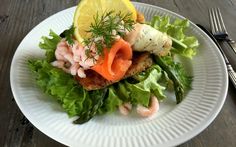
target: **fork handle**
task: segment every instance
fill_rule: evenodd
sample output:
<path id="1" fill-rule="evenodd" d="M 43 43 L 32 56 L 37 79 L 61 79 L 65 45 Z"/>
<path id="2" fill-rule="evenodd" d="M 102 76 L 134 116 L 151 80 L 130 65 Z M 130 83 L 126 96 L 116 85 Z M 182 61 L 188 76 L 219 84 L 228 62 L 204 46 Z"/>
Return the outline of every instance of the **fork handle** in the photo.
<path id="1" fill-rule="evenodd" d="M 235 54 L 236 54 L 236 43 L 232 41 L 227 41 L 230 47 L 231 47 Z"/>
<path id="2" fill-rule="evenodd" d="M 236 88 L 236 73 L 230 64 L 227 64 L 227 68 L 229 77 L 231 81 L 235 88 Z"/>

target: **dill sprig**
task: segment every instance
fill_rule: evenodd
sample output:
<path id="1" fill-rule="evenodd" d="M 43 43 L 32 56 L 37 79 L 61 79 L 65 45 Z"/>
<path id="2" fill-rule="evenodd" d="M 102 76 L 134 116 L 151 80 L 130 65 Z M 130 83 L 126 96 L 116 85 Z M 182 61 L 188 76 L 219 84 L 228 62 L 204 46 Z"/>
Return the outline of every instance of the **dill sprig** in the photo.
<path id="1" fill-rule="evenodd" d="M 86 53 L 87 57 L 92 57 L 91 54 L 92 47 L 94 44 L 96 48 L 96 52 L 99 56 L 103 54 L 103 49 L 106 48 L 111 48 L 112 45 L 116 39 L 120 37 L 124 37 L 127 31 L 131 31 L 135 22 L 131 19 L 131 13 L 123 14 L 121 12 L 117 13 L 114 12 L 116 11 L 110 11 L 102 14 L 103 15 L 98 15 L 98 12 L 94 18 L 94 23 L 91 24 L 90 29 L 86 32 L 91 35 L 89 38 L 84 40 L 84 43 L 87 48 Z"/>

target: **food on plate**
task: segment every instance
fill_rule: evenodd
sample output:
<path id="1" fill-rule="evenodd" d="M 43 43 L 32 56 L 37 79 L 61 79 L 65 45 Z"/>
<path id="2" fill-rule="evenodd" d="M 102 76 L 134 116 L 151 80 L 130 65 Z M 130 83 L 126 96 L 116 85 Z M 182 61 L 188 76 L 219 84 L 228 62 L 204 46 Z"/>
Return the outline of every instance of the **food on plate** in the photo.
<path id="1" fill-rule="evenodd" d="M 124 115 L 128 115 L 129 113 L 132 109 L 132 104 L 128 102 L 125 103 L 119 106 L 119 109 L 120 113 Z"/>
<path id="2" fill-rule="evenodd" d="M 145 18 L 143 14 L 144 13 L 142 13 L 138 11 L 136 11 L 137 15 L 136 22 L 141 23 L 145 23 Z"/>
<path id="3" fill-rule="evenodd" d="M 191 87 L 192 77 L 188 75 L 183 65 L 175 60 L 176 56 L 187 58 L 191 59 L 196 53 L 196 50 L 199 45 L 197 39 L 193 36 L 186 35 L 185 31 L 189 25 L 189 21 L 185 19 L 170 20 L 170 16 L 154 16 L 150 22 L 146 21 L 144 15 L 137 11 L 129 0 L 116 0 L 112 1 L 106 0 L 97 1 L 91 0 L 82 0 L 75 11 L 73 25 L 69 28 L 65 30 L 59 35 L 51 30 L 48 37 L 42 37 L 39 47 L 45 51 L 45 59 L 29 59 L 29 66 L 34 74 L 37 84 L 41 87 L 44 92 L 52 96 L 59 102 L 70 117 L 77 116 L 78 118 L 73 123 L 81 124 L 87 122 L 96 115 L 100 115 L 113 112 L 119 110 L 121 114 L 127 115 L 134 110 L 139 115 L 145 117 L 151 116 L 158 112 L 159 108 L 159 103 L 163 101 L 167 98 L 165 91 L 174 91 L 176 98 L 176 103 L 179 104 L 183 99 L 188 91 Z"/>
<path id="4" fill-rule="evenodd" d="M 138 53 L 140 52 L 135 52 L 133 55 L 132 59 L 132 63 L 131 65 L 125 74 L 122 78 L 123 79 L 130 77 L 143 71 L 144 71 L 149 68 L 153 64 L 153 60 L 148 52 Z M 101 75 L 96 72 L 92 70 L 87 70 L 86 72 L 85 70 L 86 76 L 85 78 L 81 78 L 78 76 L 75 78 L 78 80 L 79 84 L 83 86 L 86 90 L 95 90 L 104 88 L 114 83 L 114 82 L 107 80 L 101 76 Z"/>
<path id="5" fill-rule="evenodd" d="M 75 33 L 74 33 L 77 40 L 78 40 L 81 42 L 86 38 L 90 36 L 90 34 L 86 31 L 90 29 L 90 26 L 93 21 L 94 21 L 94 17 L 98 15 L 102 16 L 101 15 L 105 12 L 115 11 L 113 12 L 118 13 L 122 12 L 122 14 L 131 14 L 131 16 L 130 16 L 132 20 L 136 20 L 137 19 L 137 15 L 136 10 L 132 3 L 131 4 L 130 0 L 82 0 L 78 5 L 75 12 L 74 17 L 73 24 L 76 29 L 75 28 Z"/>
<path id="6" fill-rule="evenodd" d="M 148 108 L 143 106 L 139 104 L 137 106 L 137 113 L 144 117 L 152 115 L 158 111 L 159 107 L 159 103 L 157 97 L 153 96 L 150 98 L 150 103 L 148 107 Z"/>
<path id="7" fill-rule="evenodd" d="M 104 48 L 103 51 L 104 56 L 100 56 L 100 59 L 98 59 L 97 64 L 94 65 L 91 69 L 95 71 L 101 75 L 106 79 L 110 81 L 118 81 L 123 78 L 129 67 L 131 66 L 132 62 L 131 60 L 132 56 L 132 49 L 129 43 L 125 41 L 122 39 L 117 39 L 110 49 Z"/>
<path id="8" fill-rule="evenodd" d="M 139 51 L 144 52 L 142 51 L 147 51 L 156 55 L 160 56 L 164 56 L 168 54 L 170 50 L 172 45 L 172 41 L 170 37 L 165 33 L 163 33 L 157 30 L 149 25 L 136 23 L 134 26 L 134 29 L 126 34 L 125 39 L 128 42 L 133 46 L 133 50 L 135 51 Z"/>

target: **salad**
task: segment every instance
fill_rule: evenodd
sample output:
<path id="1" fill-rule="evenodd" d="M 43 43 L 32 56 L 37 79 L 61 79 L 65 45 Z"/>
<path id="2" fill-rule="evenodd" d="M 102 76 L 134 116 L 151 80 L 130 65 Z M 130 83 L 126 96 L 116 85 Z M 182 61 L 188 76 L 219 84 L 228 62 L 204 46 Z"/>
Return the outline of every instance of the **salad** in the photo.
<path id="1" fill-rule="evenodd" d="M 29 59 L 28 64 L 35 77 L 37 85 L 46 93 L 55 98 L 70 117 L 78 116 L 74 123 L 78 124 L 82 124 L 88 121 L 95 116 L 113 112 L 118 110 L 124 115 L 128 115 L 131 110 L 143 117 L 148 117 L 158 112 L 160 102 L 164 101 L 167 97 L 165 91 L 174 91 L 176 98 L 176 103 L 179 104 L 183 99 L 187 92 L 191 87 L 192 77 L 188 75 L 181 63 L 175 60 L 176 56 L 192 59 L 199 44 L 195 36 L 187 36 L 185 32 L 189 25 L 187 18 L 183 20 L 179 19 L 172 21 L 169 16 L 155 16 L 149 21 L 145 21 L 145 17 L 139 12 L 137 12 L 132 4 L 129 0 L 115 1 L 127 5 L 128 12 L 119 10 L 119 8 L 104 11 L 99 10 L 93 15 L 93 19 L 85 23 L 88 25 L 79 25 L 84 23 L 78 14 L 87 7 L 86 3 L 92 2 L 92 0 L 82 0 L 77 7 L 74 17 L 74 21 L 72 26 L 58 34 L 50 30 L 49 36 L 43 36 L 38 46 L 45 51 L 45 58 L 41 59 Z"/>

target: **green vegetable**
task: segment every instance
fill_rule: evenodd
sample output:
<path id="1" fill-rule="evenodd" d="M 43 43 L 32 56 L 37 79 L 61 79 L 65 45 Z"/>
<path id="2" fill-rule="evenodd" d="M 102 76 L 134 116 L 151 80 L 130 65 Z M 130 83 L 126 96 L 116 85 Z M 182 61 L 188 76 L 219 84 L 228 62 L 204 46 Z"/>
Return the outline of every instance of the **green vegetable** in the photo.
<path id="1" fill-rule="evenodd" d="M 131 79 L 135 78 L 135 82 L 131 82 L 130 78 L 123 80 L 118 83 L 111 86 L 110 85 L 109 92 L 109 97 L 105 100 L 107 101 L 105 104 L 106 111 L 111 112 L 115 110 L 121 103 L 126 102 L 130 102 L 133 104 L 140 104 L 144 106 L 148 107 L 151 94 L 155 95 L 160 101 L 166 97 L 163 92 L 165 89 L 165 85 L 161 86 L 159 83 L 163 76 L 161 68 L 157 65 L 155 65 L 148 69 L 148 70 L 138 74 L 134 77 Z"/>
<path id="2" fill-rule="evenodd" d="M 29 67 L 34 74 L 36 78 L 37 85 L 42 88 L 43 91 L 49 95 L 53 96 L 61 105 L 66 112 L 67 112 L 70 117 L 77 116 L 81 116 L 73 123 L 78 123 L 80 124 L 88 121 L 98 112 L 99 108 L 103 105 L 103 101 L 105 97 L 105 89 L 101 90 L 91 91 L 87 91 L 77 83 L 73 76 L 64 72 L 63 70 L 53 67 L 50 62 L 55 60 L 55 56 L 54 53 L 57 45 L 62 38 L 56 34 L 51 30 L 50 31 L 49 37 L 42 37 L 43 41 L 39 43 L 39 47 L 46 50 L 46 59 L 30 60 L 28 62 Z M 71 32 L 73 28 L 65 31 L 60 35 L 63 37 L 63 35 L 68 36 Z"/>
<path id="3" fill-rule="evenodd" d="M 67 44 L 73 45 L 74 43 L 73 37 L 75 28 L 72 24 L 72 26 L 70 28 L 64 31 L 62 31 L 64 32 L 60 34 L 61 37 L 67 39 L 65 40 L 69 43 Z"/>
<path id="4" fill-rule="evenodd" d="M 44 92 L 54 97 L 62 106 L 69 116 L 74 116 L 79 115 L 87 108 L 83 106 L 83 104 L 87 95 L 87 92 L 79 85 L 77 83 L 72 76 L 66 73 L 60 69 L 54 67 L 45 60 L 29 60 L 28 64 L 30 68 L 34 74 L 36 79 L 37 85 L 42 88 Z"/>
<path id="5" fill-rule="evenodd" d="M 139 74 L 135 77 L 139 82 L 135 84 L 129 83 L 127 80 L 125 83 L 127 88 L 130 93 L 130 95 L 132 102 L 133 103 L 137 104 L 141 104 L 147 107 L 149 104 L 149 100 L 151 96 L 151 94 L 155 95 L 159 100 L 166 98 L 166 97 L 163 92 L 165 89 L 165 87 L 160 85 L 159 82 L 162 76 L 162 72 L 161 68 L 157 65 L 154 65 L 146 71 Z"/>
<path id="6" fill-rule="evenodd" d="M 62 106 L 65 111 L 67 112 L 70 117 L 76 116 L 80 116 L 78 120 L 75 121 L 75 123 L 83 123 L 89 120 L 98 112 L 99 108 L 103 105 L 103 101 L 105 97 L 106 89 L 93 91 L 87 91 L 82 88 L 74 79 L 73 76 L 70 75 L 66 73 L 60 69 L 56 68 L 51 65 L 45 60 L 29 60 L 28 64 L 30 68 L 34 74 L 36 78 L 37 85 L 42 88 L 43 91 L 49 95 L 53 96 Z"/>
<path id="7" fill-rule="evenodd" d="M 173 43 L 171 51 L 172 53 L 181 55 L 186 57 L 191 58 L 195 55 L 196 55 L 196 49 L 199 45 L 197 38 L 193 36 L 189 36 L 185 33 L 187 28 L 189 27 L 189 22 L 187 19 L 181 20 L 183 19 L 176 19 L 172 22 L 170 21 L 170 17 L 168 16 L 154 16 L 149 24 L 153 27 L 162 32 L 164 32 L 171 36 Z"/>
<path id="8" fill-rule="evenodd" d="M 180 41 L 172 37 L 171 36 L 172 42 L 172 46 L 176 47 L 174 48 L 182 49 L 186 49 L 188 46 Z"/>
<path id="9" fill-rule="evenodd" d="M 42 49 L 46 51 L 45 56 L 46 56 L 46 60 L 49 62 L 51 62 L 55 60 L 55 51 L 58 43 L 60 42 L 61 38 L 61 37 L 51 30 L 50 29 L 49 37 L 44 36 L 43 35 L 42 40 L 39 44 L 39 47 Z"/>
<path id="10" fill-rule="evenodd" d="M 99 90 L 91 91 L 89 97 L 90 95 L 90 99 L 92 99 L 93 105 L 92 103 L 92 107 L 86 111 L 85 109 L 81 115 L 80 115 L 78 119 L 73 122 L 76 124 L 82 124 L 88 121 L 97 114 L 100 107 L 102 107 L 104 99 L 105 99 L 107 91 L 107 88 L 106 88 L 102 90 Z"/>
<path id="11" fill-rule="evenodd" d="M 188 76 L 183 67 L 180 63 L 178 63 L 174 62 L 172 58 L 170 56 L 162 57 L 155 56 L 155 60 L 158 65 L 167 73 L 169 77 L 173 82 L 173 84 L 175 92 L 177 104 L 181 102 L 187 90 L 191 88 L 192 77 Z"/>
<path id="12" fill-rule="evenodd" d="M 106 113 L 110 113 L 116 111 L 119 105 L 120 106 L 122 104 L 122 100 L 121 99 L 117 94 L 117 90 L 115 90 L 114 86 L 112 86 L 108 88 L 108 95 L 104 100 L 103 106 L 101 107 L 100 108 L 99 113 L 101 114 Z"/>
<path id="13" fill-rule="evenodd" d="M 149 69 L 143 72 L 138 74 L 134 77 L 129 78 L 121 81 L 115 84 L 114 84 L 108 88 L 108 96 L 105 98 L 103 106 L 100 108 L 99 113 L 101 114 L 113 112 L 119 107 L 122 103 L 129 102 L 134 105 L 136 104 L 140 104 L 144 106 L 148 107 L 151 94 L 155 95 L 159 100 L 166 98 L 164 94 L 164 92 L 166 84 L 160 85 L 160 83 L 165 83 L 160 81 L 166 81 L 165 75 L 163 74 L 161 69 L 158 65 L 154 65 Z"/>

